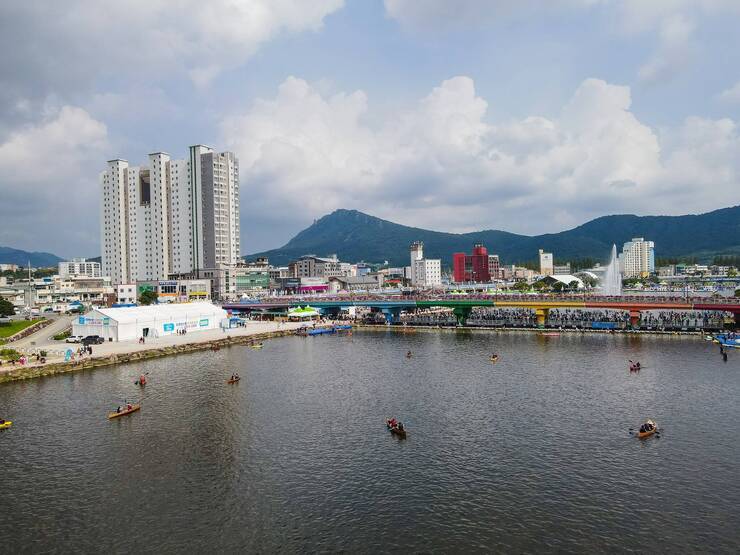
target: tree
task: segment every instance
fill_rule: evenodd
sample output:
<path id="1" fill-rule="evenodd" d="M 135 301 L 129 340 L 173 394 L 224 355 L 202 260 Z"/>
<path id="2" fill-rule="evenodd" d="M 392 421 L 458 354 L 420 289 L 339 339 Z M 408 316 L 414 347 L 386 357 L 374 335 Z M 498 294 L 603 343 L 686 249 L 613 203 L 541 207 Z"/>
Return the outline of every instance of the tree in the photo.
<path id="1" fill-rule="evenodd" d="M 14 308 L 12 304 L 6 299 L 0 297 L 0 317 L 11 316 L 15 314 Z"/>
<path id="2" fill-rule="evenodd" d="M 517 281 L 512 287 L 512 289 L 519 291 L 526 291 L 530 288 L 526 281 Z"/>
<path id="3" fill-rule="evenodd" d="M 140 293 L 139 298 L 139 304 L 144 305 L 150 305 L 158 301 L 158 296 L 156 292 L 150 289 L 146 289 Z"/>
<path id="4" fill-rule="evenodd" d="M 593 288 L 597 286 L 598 284 L 598 280 L 590 275 L 584 274 L 579 275 L 579 276 L 586 287 Z"/>
<path id="5" fill-rule="evenodd" d="M 577 291 L 579 287 L 579 282 L 576 280 L 572 280 L 568 285 L 571 290 L 573 291 Z"/>

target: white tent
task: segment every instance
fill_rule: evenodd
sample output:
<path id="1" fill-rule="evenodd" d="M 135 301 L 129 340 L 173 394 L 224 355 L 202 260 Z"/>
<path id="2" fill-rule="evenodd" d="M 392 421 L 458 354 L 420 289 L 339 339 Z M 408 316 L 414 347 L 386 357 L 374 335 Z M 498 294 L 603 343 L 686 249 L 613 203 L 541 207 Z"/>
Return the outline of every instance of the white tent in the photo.
<path id="1" fill-rule="evenodd" d="M 73 320 L 73 335 L 99 335 L 108 340 L 117 341 L 134 340 L 140 337 L 158 337 L 175 334 L 181 330 L 193 332 L 218 329 L 227 318 L 226 311 L 210 303 L 198 302 L 197 303 L 163 304 L 144 306 L 109 308 L 99 308 Z"/>

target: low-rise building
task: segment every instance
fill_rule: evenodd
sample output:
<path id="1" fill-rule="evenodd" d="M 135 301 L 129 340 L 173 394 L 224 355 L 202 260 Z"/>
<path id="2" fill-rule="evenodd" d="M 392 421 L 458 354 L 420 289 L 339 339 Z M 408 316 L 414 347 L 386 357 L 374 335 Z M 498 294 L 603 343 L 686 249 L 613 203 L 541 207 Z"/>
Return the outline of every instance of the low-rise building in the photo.
<path id="1" fill-rule="evenodd" d="M 74 258 L 70 261 L 58 262 L 58 273 L 61 278 L 64 279 L 72 277 L 101 277 L 101 265 L 99 262 L 89 261 L 85 258 Z"/>
<path id="2" fill-rule="evenodd" d="M 567 275 L 571 274 L 571 266 L 570 262 L 562 265 L 554 265 L 553 268 L 553 274 L 556 275 Z"/>
<path id="3" fill-rule="evenodd" d="M 159 304 L 145 306 L 106 308 L 99 308 L 80 316 L 73 321 L 73 334 L 82 336 L 97 335 L 108 341 L 132 341 L 142 337 L 155 339 L 159 337 L 177 334 L 183 331 L 189 333 L 217 329 L 224 326 L 229 319 L 226 311 L 208 302 L 197 303 Z"/>
<path id="4" fill-rule="evenodd" d="M 120 284 L 115 287 L 116 297 L 116 304 L 137 304 L 137 285 L 134 283 L 129 283 L 127 284 Z"/>
<path id="5" fill-rule="evenodd" d="M 137 281 L 137 297 L 147 290 L 154 291 L 157 295 L 159 303 L 186 303 L 200 301 L 211 301 L 211 287 L 210 280 L 206 279 L 179 279 L 175 280 L 159 280 Z"/>
<path id="6" fill-rule="evenodd" d="M 342 276 L 332 277 L 328 279 L 328 293 L 335 294 L 341 292 L 370 291 L 380 289 L 384 283 L 384 278 L 383 274 L 378 273 L 362 276 L 350 276 L 346 277 Z"/>

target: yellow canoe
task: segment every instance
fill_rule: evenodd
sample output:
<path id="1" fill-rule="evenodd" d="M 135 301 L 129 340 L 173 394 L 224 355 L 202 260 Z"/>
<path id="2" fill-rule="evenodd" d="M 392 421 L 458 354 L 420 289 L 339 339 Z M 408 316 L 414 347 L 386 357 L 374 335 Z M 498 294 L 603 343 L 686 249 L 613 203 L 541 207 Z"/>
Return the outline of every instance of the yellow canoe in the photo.
<path id="1" fill-rule="evenodd" d="M 125 409 L 120 412 L 109 412 L 107 418 L 112 419 L 116 418 L 133 413 L 134 412 L 140 410 L 141 406 L 140 404 L 135 404 L 129 409 Z"/>
<path id="2" fill-rule="evenodd" d="M 12 421 L 6 420 L 4 423 L 0 424 L 0 429 L 6 429 L 11 427 L 12 425 Z"/>

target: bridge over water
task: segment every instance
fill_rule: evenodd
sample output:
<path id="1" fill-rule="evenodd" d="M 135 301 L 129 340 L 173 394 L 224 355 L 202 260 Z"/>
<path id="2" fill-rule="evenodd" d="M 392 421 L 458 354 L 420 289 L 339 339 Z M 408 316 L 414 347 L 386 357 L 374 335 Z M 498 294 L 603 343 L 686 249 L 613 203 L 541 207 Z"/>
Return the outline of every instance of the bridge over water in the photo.
<path id="1" fill-rule="evenodd" d="M 336 314 L 351 307 L 365 307 L 383 314 L 389 323 L 397 322 L 402 312 L 436 307 L 451 308 L 461 326 L 475 307 L 518 308 L 528 308 L 535 311 L 538 326 L 544 326 L 549 310 L 558 308 L 569 309 L 612 309 L 629 311 L 631 324 L 638 325 L 641 311 L 656 310 L 713 310 L 733 313 L 736 323 L 740 324 L 740 299 L 730 298 L 692 298 L 625 296 L 617 297 L 565 295 L 561 296 L 545 295 L 486 295 L 461 298 L 457 296 L 421 297 L 364 297 L 350 296 L 313 298 L 293 297 L 256 303 L 231 303 L 223 305 L 225 309 L 235 312 L 287 312 L 290 308 L 309 305 L 323 314 Z"/>

